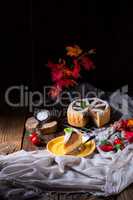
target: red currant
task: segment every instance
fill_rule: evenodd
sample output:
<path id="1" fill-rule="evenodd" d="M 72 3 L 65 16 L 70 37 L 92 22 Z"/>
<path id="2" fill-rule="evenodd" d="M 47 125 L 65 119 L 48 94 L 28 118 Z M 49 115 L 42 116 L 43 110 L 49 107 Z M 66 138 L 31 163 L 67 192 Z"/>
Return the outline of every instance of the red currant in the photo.
<path id="1" fill-rule="evenodd" d="M 36 135 L 32 137 L 31 142 L 35 145 L 40 145 L 41 143 L 41 142 L 40 138 Z"/>
<path id="2" fill-rule="evenodd" d="M 36 132 L 32 132 L 29 136 L 29 137 L 31 141 L 33 137 L 37 136 L 37 133 Z"/>

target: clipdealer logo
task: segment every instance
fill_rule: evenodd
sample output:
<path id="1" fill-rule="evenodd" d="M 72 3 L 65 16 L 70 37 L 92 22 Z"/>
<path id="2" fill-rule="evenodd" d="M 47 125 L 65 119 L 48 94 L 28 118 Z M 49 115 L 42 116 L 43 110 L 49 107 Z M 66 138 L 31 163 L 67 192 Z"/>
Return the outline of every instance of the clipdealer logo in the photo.
<path id="1" fill-rule="evenodd" d="M 50 86 L 44 86 L 43 88 L 43 92 L 37 91 L 30 91 L 28 86 L 24 86 L 22 85 L 20 86 L 12 86 L 7 89 L 5 93 L 5 101 L 9 106 L 14 107 L 28 107 L 30 112 L 32 112 L 35 107 L 43 106 L 45 107 L 54 106 L 58 103 L 64 108 L 68 106 L 68 103 L 72 102 L 74 99 L 79 98 L 84 98 L 95 97 L 102 98 L 105 94 L 105 92 L 98 89 L 93 90 L 86 92 L 85 88 L 85 84 L 81 86 L 80 91 L 73 91 L 69 92 L 65 90 L 61 92 L 60 96 L 57 97 L 55 101 L 47 102 L 48 92 L 51 88 Z M 129 109 L 128 103 L 129 99 L 128 94 L 128 86 L 126 85 L 112 93 L 107 92 L 106 95 L 110 104 L 113 108 L 121 113 L 126 114 L 128 113 Z"/>

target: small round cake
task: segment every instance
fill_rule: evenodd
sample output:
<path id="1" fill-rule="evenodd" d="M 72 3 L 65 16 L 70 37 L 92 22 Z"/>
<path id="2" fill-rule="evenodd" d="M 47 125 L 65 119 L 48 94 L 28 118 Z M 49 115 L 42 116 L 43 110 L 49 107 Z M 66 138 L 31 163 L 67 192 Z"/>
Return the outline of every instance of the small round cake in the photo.
<path id="1" fill-rule="evenodd" d="M 110 108 L 109 104 L 105 101 L 101 99 L 95 97 L 93 98 L 77 99 L 72 102 L 69 106 L 67 111 L 67 115 L 68 123 L 73 126 L 76 127 L 80 127 L 80 128 L 84 127 L 88 124 L 89 120 L 89 118 L 91 118 L 97 127 L 101 127 L 107 123 L 109 122 L 110 118 Z"/>
<path id="2" fill-rule="evenodd" d="M 88 99 L 77 99 L 73 101 L 69 106 L 67 111 L 67 115 L 68 123 L 73 126 L 78 127 L 85 127 L 86 125 L 89 121 L 89 104 L 87 100 Z"/>

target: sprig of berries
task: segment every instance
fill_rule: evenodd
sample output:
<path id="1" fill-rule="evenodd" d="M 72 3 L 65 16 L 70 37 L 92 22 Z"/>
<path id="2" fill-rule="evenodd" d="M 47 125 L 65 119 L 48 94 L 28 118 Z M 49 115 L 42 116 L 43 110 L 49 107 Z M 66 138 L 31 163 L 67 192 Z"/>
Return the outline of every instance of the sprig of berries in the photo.
<path id="1" fill-rule="evenodd" d="M 107 152 L 113 151 L 116 150 L 116 151 L 121 150 L 124 148 L 124 144 L 122 139 L 117 137 L 116 137 L 114 141 L 113 142 L 113 143 L 110 142 L 106 140 L 101 141 L 101 142 L 100 146 L 99 146 L 102 151 Z"/>
<path id="2" fill-rule="evenodd" d="M 40 135 L 42 134 L 37 131 L 35 131 L 31 133 L 30 132 L 28 136 L 30 141 L 31 141 L 33 145 L 40 146 L 44 144 L 44 139 L 42 135 Z"/>
<path id="3" fill-rule="evenodd" d="M 124 149 L 124 144 L 122 139 L 118 138 L 116 138 L 113 143 L 115 147 L 115 148 L 117 151 L 120 150 Z"/>

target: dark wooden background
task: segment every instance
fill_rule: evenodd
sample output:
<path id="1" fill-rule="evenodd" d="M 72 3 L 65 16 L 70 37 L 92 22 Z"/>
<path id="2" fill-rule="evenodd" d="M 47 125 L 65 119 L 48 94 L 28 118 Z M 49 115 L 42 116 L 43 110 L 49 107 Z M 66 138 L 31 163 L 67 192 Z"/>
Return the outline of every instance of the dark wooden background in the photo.
<path id="1" fill-rule="evenodd" d="M 1 98 L 6 88 L 12 85 L 27 85 L 34 90 L 41 90 L 42 86 L 47 84 L 51 84 L 49 77 L 50 73 L 45 65 L 49 57 L 62 54 L 62 50 L 66 44 L 76 43 L 85 49 L 90 48 L 97 48 L 97 67 L 95 71 L 85 74 L 84 79 L 97 87 L 100 87 L 105 90 L 114 90 L 128 83 L 131 91 L 133 88 L 132 84 L 133 46 L 133 22 L 132 5 L 127 1 L 118 1 L 114 3 L 103 3 L 95 0 L 91 1 L 72 0 L 74 1 L 66 0 L 62 1 L 56 0 L 54 1 L 50 0 L 24 1 L 2 1 L 0 7 L 1 20 L 0 27 L 0 70 L 0 86 Z"/>

